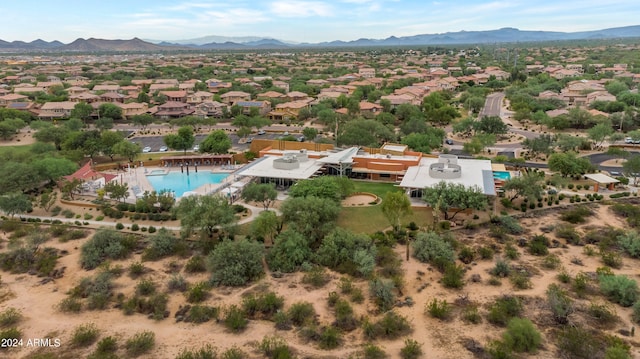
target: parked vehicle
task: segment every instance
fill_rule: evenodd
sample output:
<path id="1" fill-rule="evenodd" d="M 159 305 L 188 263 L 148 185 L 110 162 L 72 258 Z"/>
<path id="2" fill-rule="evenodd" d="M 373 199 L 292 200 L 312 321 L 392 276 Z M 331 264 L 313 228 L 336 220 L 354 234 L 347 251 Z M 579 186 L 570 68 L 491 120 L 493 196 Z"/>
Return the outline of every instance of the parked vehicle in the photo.
<path id="1" fill-rule="evenodd" d="M 168 151 L 168 147 L 167 146 L 164 146 L 160 147 L 159 151 L 162 152 L 166 152 Z"/>
<path id="2" fill-rule="evenodd" d="M 147 153 L 151 152 L 151 147 L 147 146 L 143 148 L 142 151 L 143 153 Z"/>

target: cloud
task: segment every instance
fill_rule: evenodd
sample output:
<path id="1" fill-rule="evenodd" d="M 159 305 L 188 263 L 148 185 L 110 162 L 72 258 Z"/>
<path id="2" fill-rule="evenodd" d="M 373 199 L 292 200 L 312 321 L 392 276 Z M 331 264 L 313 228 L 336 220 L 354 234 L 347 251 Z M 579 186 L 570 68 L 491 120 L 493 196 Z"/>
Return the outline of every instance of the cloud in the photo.
<path id="1" fill-rule="evenodd" d="M 282 17 L 302 17 L 321 16 L 325 17 L 332 16 L 334 13 L 332 6 L 324 2 L 318 1 L 281 0 L 283 1 L 276 1 L 271 3 L 271 10 L 274 15 Z"/>
<path id="2" fill-rule="evenodd" d="M 216 4 L 210 3 L 187 2 L 186 2 L 167 7 L 166 9 L 170 11 L 183 11 L 196 9 L 204 9 L 213 8 L 217 6 Z"/>

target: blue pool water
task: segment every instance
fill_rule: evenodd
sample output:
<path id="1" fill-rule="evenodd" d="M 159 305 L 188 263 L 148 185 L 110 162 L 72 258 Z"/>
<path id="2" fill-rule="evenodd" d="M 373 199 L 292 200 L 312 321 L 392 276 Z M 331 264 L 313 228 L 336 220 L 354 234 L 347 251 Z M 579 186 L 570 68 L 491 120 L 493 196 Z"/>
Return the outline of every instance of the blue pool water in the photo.
<path id="1" fill-rule="evenodd" d="M 511 176 L 510 172 L 506 171 L 494 171 L 493 174 L 494 179 L 496 179 L 504 181 L 508 180 L 512 177 Z"/>
<path id="2" fill-rule="evenodd" d="M 147 176 L 147 178 L 156 191 L 167 190 L 175 191 L 175 197 L 181 197 L 185 192 L 194 190 L 206 184 L 217 184 L 222 182 L 230 174 L 226 173 L 215 173 L 208 171 L 203 171 L 196 173 L 190 169 L 190 173 L 187 177 L 186 171 L 183 173 L 174 171 L 170 172 L 165 175 L 155 175 Z"/>

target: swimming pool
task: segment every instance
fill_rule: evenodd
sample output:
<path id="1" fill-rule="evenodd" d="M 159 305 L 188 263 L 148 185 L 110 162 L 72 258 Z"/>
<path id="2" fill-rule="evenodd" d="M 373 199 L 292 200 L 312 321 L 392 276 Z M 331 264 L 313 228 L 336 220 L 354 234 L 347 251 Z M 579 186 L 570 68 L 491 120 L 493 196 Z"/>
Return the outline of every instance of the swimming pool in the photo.
<path id="1" fill-rule="evenodd" d="M 160 169 L 158 170 L 153 170 L 148 173 L 147 172 L 147 176 L 164 175 L 168 172 L 167 171 Z"/>
<path id="2" fill-rule="evenodd" d="M 511 177 L 511 176 L 510 172 L 506 171 L 494 171 L 493 174 L 494 179 L 500 180 L 503 181 L 509 180 Z"/>
<path id="3" fill-rule="evenodd" d="M 174 192 L 176 197 L 181 197 L 185 192 L 192 191 L 206 184 L 219 184 L 230 174 L 226 173 L 216 173 L 208 171 L 198 173 L 191 171 L 189 175 L 177 171 L 173 171 L 163 175 L 158 175 L 158 174 L 147 176 L 148 180 L 156 191 L 166 190 L 170 190 Z"/>

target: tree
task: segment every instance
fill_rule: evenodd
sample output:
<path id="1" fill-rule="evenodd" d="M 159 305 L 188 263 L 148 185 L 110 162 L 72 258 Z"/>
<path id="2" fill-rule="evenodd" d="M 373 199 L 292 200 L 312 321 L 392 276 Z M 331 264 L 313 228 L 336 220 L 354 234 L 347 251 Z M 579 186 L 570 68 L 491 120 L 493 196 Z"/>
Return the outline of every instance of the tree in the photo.
<path id="1" fill-rule="evenodd" d="M 221 154 L 227 153 L 232 146 L 231 140 L 224 130 L 217 130 L 210 133 L 200 145 L 200 151 L 208 153 L 212 153 Z"/>
<path id="2" fill-rule="evenodd" d="M 447 266 L 455 262 L 455 252 L 449 242 L 434 231 L 418 233 L 416 240 L 413 243 L 413 256 L 420 261 L 426 263 L 430 263 L 440 271 L 444 271 Z"/>
<path id="3" fill-rule="evenodd" d="M 412 133 L 402 139 L 401 143 L 406 145 L 413 150 L 419 152 L 430 153 L 432 149 L 441 147 L 444 139 L 444 130 L 437 128 L 431 128 L 425 133 Z"/>
<path id="4" fill-rule="evenodd" d="M 233 209 L 224 197 L 217 196 L 189 196 L 181 199 L 173 209 L 176 216 L 180 219 L 183 235 L 186 237 L 190 236 L 194 231 L 200 230 L 210 238 L 218 231 L 228 231 L 230 227 L 236 223 L 237 219 Z"/>
<path id="5" fill-rule="evenodd" d="M 207 259 L 208 268 L 212 272 L 211 281 L 214 285 L 235 286 L 242 286 L 251 281 L 258 279 L 264 272 L 262 263 L 263 257 L 263 246 L 258 242 L 245 239 L 235 241 L 229 240 L 223 241 L 215 247 L 209 255 Z"/>
<path id="6" fill-rule="evenodd" d="M 91 117 L 92 112 L 93 114 L 93 107 L 89 104 L 85 102 L 80 102 L 75 105 L 70 114 L 71 119 L 72 118 L 76 118 L 82 120 L 83 122 L 89 120 Z"/>
<path id="7" fill-rule="evenodd" d="M 98 108 L 98 114 L 99 118 L 106 117 L 116 120 L 121 119 L 122 117 L 122 109 L 118 106 L 114 104 L 110 103 L 102 103 Z"/>
<path id="8" fill-rule="evenodd" d="M 74 198 L 74 193 L 79 191 L 82 184 L 81 180 L 77 178 L 73 178 L 72 180 L 65 180 L 61 185 L 61 192 L 67 195 L 73 200 Z"/>
<path id="9" fill-rule="evenodd" d="M 633 155 L 628 158 L 623 164 L 623 173 L 629 177 L 633 177 L 635 186 L 638 182 L 638 177 L 640 177 L 640 155 Z"/>
<path id="10" fill-rule="evenodd" d="M 117 181 L 110 181 L 104 185 L 104 190 L 109 196 L 111 198 L 117 201 L 123 200 L 127 198 L 129 194 L 128 184 L 124 183 L 125 184 L 118 184 Z"/>
<path id="11" fill-rule="evenodd" d="M 142 151 L 139 144 L 126 141 L 120 141 L 114 145 L 112 151 L 116 154 L 121 156 L 127 158 L 129 162 L 133 162 L 135 159 Z"/>
<path id="12" fill-rule="evenodd" d="M 9 215 L 13 218 L 15 214 L 28 212 L 32 210 L 32 204 L 30 198 L 26 195 L 22 193 L 13 193 L 0 196 L 0 209 L 8 215 Z"/>
<path id="13" fill-rule="evenodd" d="M 481 189 L 477 187 L 467 187 L 462 184 L 453 183 L 444 181 L 442 181 L 431 187 L 426 187 L 423 192 L 423 199 L 433 207 L 438 204 L 440 210 L 444 215 L 444 220 L 452 220 L 459 213 L 468 209 L 480 210 L 484 209 L 487 204 L 487 200 Z M 449 211 L 453 211 L 454 215 L 449 217 Z"/>
<path id="14" fill-rule="evenodd" d="M 487 134 L 502 135 L 508 133 L 508 126 L 504 123 L 500 117 L 496 116 L 483 116 L 480 120 L 475 122 L 474 125 L 476 132 L 489 133 Z"/>
<path id="15" fill-rule="evenodd" d="M 283 221 L 293 229 L 297 231 L 307 238 L 311 244 L 321 239 L 335 227 L 335 223 L 340 212 L 340 205 L 335 201 L 330 199 L 314 197 L 291 197 L 283 202 L 280 209 L 282 213 Z"/>
<path id="16" fill-rule="evenodd" d="M 278 232 L 281 224 L 275 212 L 266 210 L 260 213 L 255 220 L 251 222 L 251 232 L 252 236 L 258 238 L 262 238 L 266 244 L 272 244 L 275 236 Z"/>
<path id="17" fill-rule="evenodd" d="M 506 192 L 511 192 L 512 196 L 509 198 L 511 202 L 520 196 L 526 197 L 529 201 L 534 201 L 542 197 L 543 191 L 542 181 L 545 179 L 543 173 L 531 172 L 527 172 L 526 174 L 511 178 L 504 183 L 502 188 Z"/>
<path id="18" fill-rule="evenodd" d="M 610 136 L 614 133 L 614 131 L 610 123 L 605 122 L 601 122 L 588 130 L 587 131 L 589 139 L 594 141 L 596 147 L 601 146 L 604 141 Z"/>
<path id="19" fill-rule="evenodd" d="M 62 150 L 62 144 L 69 134 L 70 130 L 63 126 L 56 126 L 49 124 L 43 126 L 34 134 L 34 138 L 38 141 L 43 142 L 49 142 L 53 143 L 58 151 Z"/>
<path id="20" fill-rule="evenodd" d="M 341 128 L 338 135 L 338 145 L 345 146 L 367 146 L 378 147 L 380 143 L 389 141 L 395 138 L 394 133 L 387 127 L 374 120 L 360 119 L 355 119 L 345 123 Z"/>
<path id="21" fill-rule="evenodd" d="M 375 260 L 377 252 L 376 248 L 371 238 L 364 234 L 356 234 L 341 228 L 336 228 L 323 238 L 322 242 L 316 252 L 316 256 L 318 263 L 340 272 L 352 275 L 357 275 L 367 277 L 372 274 L 375 267 Z"/>
<path id="22" fill-rule="evenodd" d="M 271 205 L 276 199 L 277 195 L 277 192 L 274 184 L 270 183 L 259 184 L 255 183 L 251 183 L 246 185 L 241 194 L 242 199 L 246 201 L 261 202 L 265 211 L 267 211 Z"/>
<path id="23" fill-rule="evenodd" d="M 550 171 L 559 172 L 563 177 L 584 174 L 592 170 L 593 166 L 587 158 L 578 157 L 574 152 L 565 152 L 561 153 L 555 153 L 549 156 L 548 164 Z"/>
<path id="24" fill-rule="evenodd" d="M 269 251 L 266 259 L 270 269 L 274 271 L 289 273 L 296 271 L 302 264 L 311 260 L 313 253 L 307 240 L 299 232 L 288 229 L 278 235 L 273 246 Z"/>
<path id="25" fill-rule="evenodd" d="M 559 150 L 563 152 L 572 151 L 577 151 L 585 140 L 584 138 L 567 134 L 561 134 L 556 135 L 555 141 L 555 145 L 557 146 Z"/>
<path id="26" fill-rule="evenodd" d="M 312 141 L 317 137 L 318 133 L 317 129 L 316 129 L 312 127 L 305 127 L 302 132 L 303 135 L 307 140 Z"/>
<path id="27" fill-rule="evenodd" d="M 553 145 L 554 141 L 552 136 L 547 134 L 543 134 L 535 138 L 529 139 L 530 138 L 525 139 L 522 143 L 524 148 L 528 150 L 533 157 L 540 153 L 547 155 L 553 152 Z"/>
<path id="28" fill-rule="evenodd" d="M 148 114 L 142 114 L 138 115 L 131 116 L 131 120 L 134 125 L 139 126 L 140 126 L 142 131 L 143 130 L 150 124 L 153 123 L 154 118 L 152 115 Z"/>
<path id="29" fill-rule="evenodd" d="M 330 199 L 338 203 L 341 199 L 340 187 L 338 183 L 335 179 L 339 177 L 322 176 L 314 179 L 300 180 L 289 189 L 289 196 L 294 197 L 307 197 L 312 196 L 314 197 Z"/>
<path id="30" fill-rule="evenodd" d="M 0 177 L 0 194 L 4 194 L 14 192 L 23 192 L 31 190 L 40 186 L 43 180 L 36 168 L 29 163 L 10 161 L 0 161 L 0 173 L 3 173 Z"/>
<path id="31" fill-rule="evenodd" d="M 404 192 L 398 191 L 391 191 L 387 192 L 383 200 L 381 209 L 383 213 L 392 226 L 394 231 L 398 232 L 400 228 L 401 218 L 411 213 L 411 202 Z"/>
<path id="32" fill-rule="evenodd" d="M 76 163 L 65 158 L 49 157 L 43 157 L 45 158 L 38 159 L 32 162 L 32 166 L 37 170 L 41 178 L 48 180 L 53 183 L 62 177 L 62 176 L 69 175 L 76 171 L 78 167 Z"/>
<path id="33" fill-rule="evenodd" d="M 179 129 L 177 134 L 173 134 L 165 135 L 163 140 L 166 145 L 171 148 L 177 150 L 183 150 L 186 155 L 187 149 L 190 149 L 193 145 L 195 141 L 193 130 L 191 126 L 184 126 Z"/>
<path id="34" fill-rule="evenodd" d="M 109 156 L 112 161 L 115 154 L 116 154 L 114 150 L 116 144 L 125 140 L 120 132 L 110 131 L 102 131 L 100 135 L 100 145 L 101 151 L 104 155 Z"/>
<path id="35" fill-rule="evenodd" d="M 112 118 L 106 117 L 101 117 L 94 122 L 95 128 L 101 131 L 112 129 L 114 126 L 114 122 Z"/>
<path id="36" fill-rule="evenodd" d="M 17 118 L 13 119 L 6 119 L 0 122 L 0 138 L 6 140 L 11 139 L 14 135 L 18 133 L 19 130 L 26 126 L 26 123 L 22 119 Z"/>
<path id="37" fill-rule="evenodd" d="M 55 202 L 56 202 L 57 198 L 57 193 L 58 192 L 49 190 L 50 191 L 43 192 L 40 197 L 38 201 L 38 206 L 48 212 Z"/>

